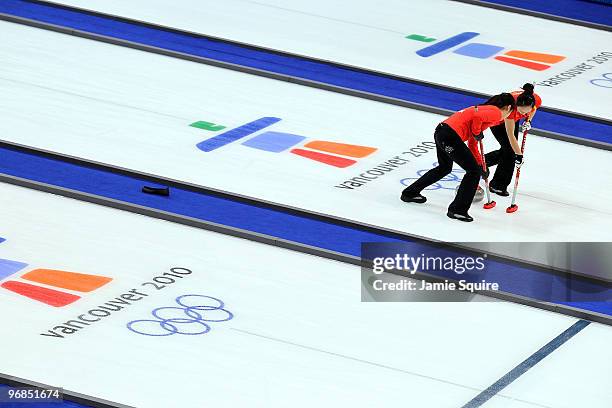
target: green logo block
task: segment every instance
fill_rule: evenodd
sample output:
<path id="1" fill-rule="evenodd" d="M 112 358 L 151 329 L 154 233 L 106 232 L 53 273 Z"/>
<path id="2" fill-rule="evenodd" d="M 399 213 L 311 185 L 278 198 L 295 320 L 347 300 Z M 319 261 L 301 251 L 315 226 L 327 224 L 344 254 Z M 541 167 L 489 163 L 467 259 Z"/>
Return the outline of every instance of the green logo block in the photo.
<path id="1" fill-rule="evenodd" d="M 213 123 L 202 121 L 198 121 L 189 125 L 189 126 L 205 130 L 212 131 L 219 131 L 226 128 L 225 126 L 219 125 Z"/>

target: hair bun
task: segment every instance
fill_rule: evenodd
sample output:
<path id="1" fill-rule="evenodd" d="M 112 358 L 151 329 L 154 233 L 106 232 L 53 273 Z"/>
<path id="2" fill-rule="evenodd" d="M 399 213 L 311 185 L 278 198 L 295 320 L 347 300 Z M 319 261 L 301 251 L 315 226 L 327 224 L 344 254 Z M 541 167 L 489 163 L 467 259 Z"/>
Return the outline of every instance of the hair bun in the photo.
<path id="1" fill-rule="evenodd" d="M 524 91 L 533 94 L 534 92 L 534 85 L 530 83 L 525 83 L 522 88 Z"/>

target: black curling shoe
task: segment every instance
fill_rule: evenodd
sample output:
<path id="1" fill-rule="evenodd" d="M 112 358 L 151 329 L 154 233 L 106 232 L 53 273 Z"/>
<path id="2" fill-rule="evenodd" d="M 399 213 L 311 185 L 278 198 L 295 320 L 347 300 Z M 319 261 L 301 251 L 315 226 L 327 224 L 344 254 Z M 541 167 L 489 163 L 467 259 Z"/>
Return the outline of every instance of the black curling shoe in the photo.
<path id="1" fill-rule="evenodd" d="M 414 195 L 410 195 L 403 193 L 402 192 L 401 199 L 402 201 L 407 202 L 412 202 L 421 204 L 426 202 L 427 198 L 420 194 Z"/>
<path id="2" fill-rule="evenodd" d="M 447 216 L 452 219 L 456 219 L 465 222 L 472 222 L 473 220 L 473 218 L 467 214 L 463 214 L 455 213 L 449 210 L 447 213 Z"/>
<path id="3" fill-rule="evenodd" d="M 489 189 L 491 190 L 489 191 L 498 195 L 506 197 L 510 195 L 508 191 L 504 189 L 505 190 L 495 188 L 490 186 Z"/>

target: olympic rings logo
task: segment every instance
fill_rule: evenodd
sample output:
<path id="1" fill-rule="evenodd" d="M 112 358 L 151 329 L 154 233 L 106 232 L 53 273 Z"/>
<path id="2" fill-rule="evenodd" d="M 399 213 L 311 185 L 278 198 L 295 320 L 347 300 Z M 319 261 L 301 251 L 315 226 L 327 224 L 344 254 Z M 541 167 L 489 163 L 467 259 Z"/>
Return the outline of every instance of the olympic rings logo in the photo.
<path id="1" fill-rule="evenodd" d="M 189 335 L 200 335 L 208 333 L 211 329 L 210 325 L 205 322 L 221 322 L 233 319 L 234 315 L 229 311 L 225 309 L 225 305 L 222 300 L 209 296 L 193 294 L 178 296 L 175 300 L 180 307 L 160 307 L 153 310 L 151 315 L 156 319 L 151 319 L 135 320 L 128 323 L 127 328 L 135 333 L 148 336 L 168 336 L 176 334 Z"/>
<path id="2" fill-rule="evenodd" d="M 453 169 L 452 172 L 437 182 L 424 189 L 427 190 L 437 190 L 442 189 L 451 190 L 455 190 L 456 186 L 461 180 L 458 176 L 465 173 L 464 169 Z M 417 171 L 417 177 L 405 178 L 399 181 L 402 185 L 407 186 L 413 182 L 413 180 L 416 180 L 430 169 L 423 169 Z M 431 167 L 437 167 L 438 163 L 434 162 Z M 449 185 L 443 183 L 451 183 Z"/>
<path id="3" fill-rule="evenodd" d="M 590 83 L 596 86 L 604 88 L 612 88 L 612 72 L 610 73 L 606 73 L 601 76 L 604 78 L 599 78 L 591 80 L 590 79 Z M 598 83 L 603 83 L 606 85 L 601 85 Z"/>

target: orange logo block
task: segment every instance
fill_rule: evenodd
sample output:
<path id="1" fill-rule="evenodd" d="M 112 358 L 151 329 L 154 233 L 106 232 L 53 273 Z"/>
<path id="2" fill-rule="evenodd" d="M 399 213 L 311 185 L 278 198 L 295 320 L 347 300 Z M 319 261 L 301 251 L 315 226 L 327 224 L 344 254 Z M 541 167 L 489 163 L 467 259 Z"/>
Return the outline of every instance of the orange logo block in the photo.
<path id="1" fill-rule="evenodd" d="M 36 269 L 22 275 L 21 278 L 28 281 L 63 289 L 80 292 L 91 292 L 109 283 L 113 279 L 108 277 L 57 270 L 47 269 Z M 1 287 L 24 296 L 55 307 L 62 307 L 77 301 L 81 296 L 66 292 L 37 285 L 16 281 L 8 281 L 1 283 Z"/>

